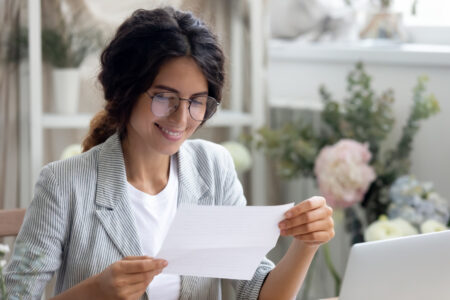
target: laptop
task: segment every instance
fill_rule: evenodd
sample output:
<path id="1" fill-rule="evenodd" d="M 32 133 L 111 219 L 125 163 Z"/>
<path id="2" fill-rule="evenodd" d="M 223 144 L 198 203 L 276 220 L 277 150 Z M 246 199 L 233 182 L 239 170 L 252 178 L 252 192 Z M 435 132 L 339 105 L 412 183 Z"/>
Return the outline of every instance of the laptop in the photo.
<path id="1" fill-rule="evenodd" d="M 450 299 L 450 230 L 440 232 L 410 236 L 387 240 L 355 244 L 351 249 L 340 293 L 339 300 L 401 300 L 405 299 L 414 300 Z"/>

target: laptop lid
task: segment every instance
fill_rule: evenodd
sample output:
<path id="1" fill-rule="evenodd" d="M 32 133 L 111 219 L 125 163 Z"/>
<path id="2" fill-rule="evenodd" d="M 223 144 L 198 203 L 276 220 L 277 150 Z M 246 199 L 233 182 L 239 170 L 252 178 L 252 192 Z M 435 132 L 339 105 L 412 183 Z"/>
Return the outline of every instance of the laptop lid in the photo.
<path id="1" fill-rule="evenodd" d="M 450 230 L 440 232 L 410 236 L 387 240 L 356 244 L 352 247 L 346 269 L 339 300 L 387 300 L 394 299 L 398 300 L 405 299 L 411 300 L 450 299 Z"/>

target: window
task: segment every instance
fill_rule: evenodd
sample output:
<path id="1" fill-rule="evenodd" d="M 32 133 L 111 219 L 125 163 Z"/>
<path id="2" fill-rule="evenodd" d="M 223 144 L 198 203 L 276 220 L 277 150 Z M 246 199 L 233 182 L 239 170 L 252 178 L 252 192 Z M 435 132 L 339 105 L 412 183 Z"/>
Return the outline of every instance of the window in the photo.
<path id="1" fill-rule="evenodd" d="M 401 11 L 403 14 L 404 25 L 409 37 L 408 40 L 413 43 L 432 44 L 443 44 L 450 45 L 450 19 L 448 16 L 448 12 L 450 12 L 450 0 L 417 0 L 416 13 L 414 16 L 412 13 L 413 0 L 394 0 L 393 10 Z"/>
<path id="2" fill-rule="evenodd" d="M 416 11 L 415 15 L 412 14 L 413 1 L 398 0 L 394 2 L 393 9 L 403 12 L 405 24 L 408 26 L 426 26 L 441 27 L 443 26 L 450 27 L 450 19 L 448 16 L 448 12 L 450 12 L 450 1 L 446 0 L 417 0 Z"/>

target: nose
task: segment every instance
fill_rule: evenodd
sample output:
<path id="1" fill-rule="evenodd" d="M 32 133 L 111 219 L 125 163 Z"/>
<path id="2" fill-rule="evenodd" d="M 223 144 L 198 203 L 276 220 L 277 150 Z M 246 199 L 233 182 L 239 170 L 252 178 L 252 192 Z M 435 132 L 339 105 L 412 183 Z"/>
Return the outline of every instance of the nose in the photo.
<path id="1" fill-rule="evenodd" d="M 179 125 L 185 125 L 189 117 L 190 117 L 189 112 L 189 102 L 187 101 L 180 101 L 179 108 L 168 117 L 175 123 Z"/>

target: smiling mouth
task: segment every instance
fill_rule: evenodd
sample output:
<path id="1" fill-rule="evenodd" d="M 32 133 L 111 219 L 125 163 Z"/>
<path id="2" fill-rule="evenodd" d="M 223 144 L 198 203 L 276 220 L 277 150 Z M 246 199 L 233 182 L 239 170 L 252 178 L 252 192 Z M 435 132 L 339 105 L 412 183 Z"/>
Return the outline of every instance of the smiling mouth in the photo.
<path id="1" fill-rule="evenodd" d="M 182 135 L 183 131 L 172 131 L 159 125 L 160 124 L 155 123 L 155 124 L 160 130 L 169 135 L 174 137 L 178 137 Z"/>

